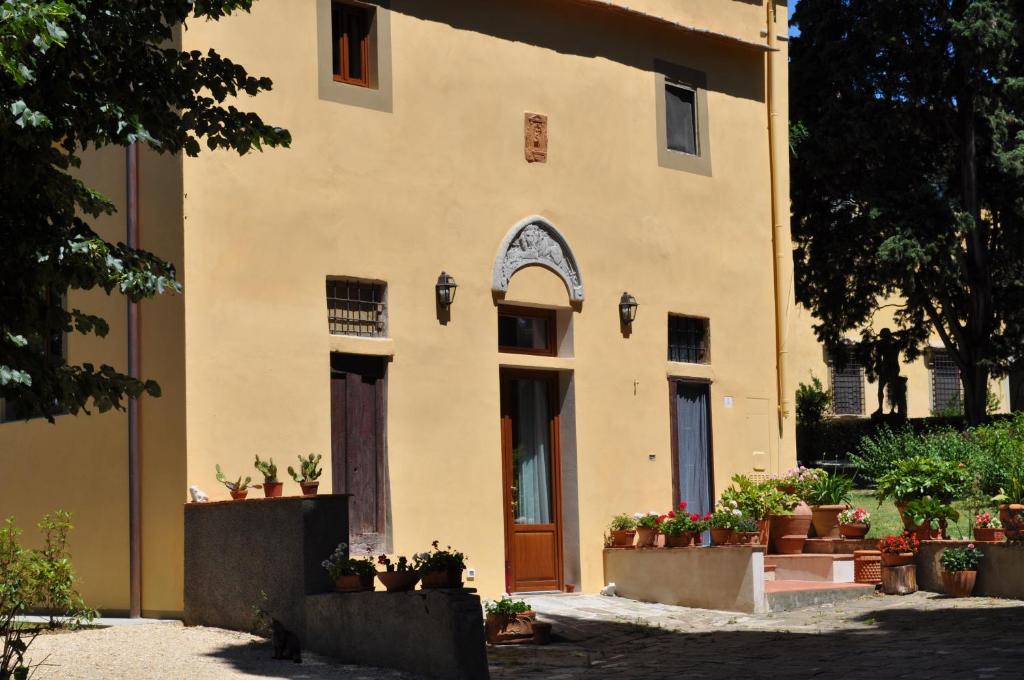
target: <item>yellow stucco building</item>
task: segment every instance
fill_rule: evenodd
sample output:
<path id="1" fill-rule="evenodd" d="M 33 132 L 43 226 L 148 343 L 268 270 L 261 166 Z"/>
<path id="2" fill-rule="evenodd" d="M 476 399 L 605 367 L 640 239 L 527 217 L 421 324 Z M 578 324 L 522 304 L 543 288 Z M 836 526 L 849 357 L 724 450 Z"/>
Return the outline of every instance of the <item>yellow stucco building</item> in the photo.
<path id="1" fill-rule="evenodd" d="M 123 208 L 97 225 L 106 238 L 123 240 L 126 218 L 138 220 L 142 247 L 177 263 L 185 293 L 141 303 L 138 350 L 142 375 L 160 381 L 163 397 L 143 399 L 131 429 L 124 412 L 1 424 L 6 476 L 0 486 L 0 511 L 25 525 L 55 507 L 75 513 L 72 549 L 87 601 L 107 611 L 173 616 L 182 611 L 183 504 L 193 483 L 218 500 L 228 496 L 213 474 L 218 462 L 229 476 L 254 475 L 253 454 L 275 457 L 288 495 L 299 491 L 283 469 L 311 451 L 325 456 L 321 490 L 353 493 L 353 544 L 407 555 L 439 540 L 467 552 L 473 583 L 488 598 L 507 590 L 596 589 L 603 585 L 601 550 L 606 525 L 614 513 L 667 509 L 681 496 L 705 508 L 734 473 L 771 474 L 795 462 L 791 401 L 795 383 L 779 369 L 792 302 L 788 213 L 786 6 L 754 0 L 633 0 L 629 5 L 593 0 L 387 1 L 260 0 L 249 14 L 193 24 L 180 34 L 183 50 L 217 50 L 274 82 L 273 92 L 239 103 L 293 133 L 293 148 L 244 156 L 209 151 L 194 159 L 139 153 L 137 185 L 127 181 L 123 149 L 94 154 L 82 176 Z M 68 338 L 67 358 L 125 365 L 129 342 L 124 299 L 72 290 L 68 302 L 100 312 L 112 323 L 108 339 Z M 458 284 L 452 305 L 439 304 L 437 282 L 443 271 Z M 130 477 L 138 477 L 137 511 L 131 513 Z M 137 475 L 129 475 L 129 453 L 138 454 Z"/>

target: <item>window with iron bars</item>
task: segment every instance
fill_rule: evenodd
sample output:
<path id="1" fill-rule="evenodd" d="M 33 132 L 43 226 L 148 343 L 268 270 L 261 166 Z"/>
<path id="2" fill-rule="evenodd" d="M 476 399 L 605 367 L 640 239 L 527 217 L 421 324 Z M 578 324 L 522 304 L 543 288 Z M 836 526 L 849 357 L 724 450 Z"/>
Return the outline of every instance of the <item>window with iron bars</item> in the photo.
<path id="1" fill-rule="evenodd" d="M 675 315 L 669 315 L 668 332 L 668 357 L 669 361 L 692 363 L 709 363 L 709 356 L 708 319 Z"/>
<path id="2" fill-rule="evenodd" d="M 853 358 L 848 358 L 841 368 L 834 355 L 829 357 L 829 367 L 831 376 L 832 408 L 834 415 L 863 415 L 865 402 L 864 389 L 865 372 L 864 366 Z"/>
<path id="3" fill-rule="evenodd" d="M 930 354 L 930 360 L 932 412 L 938 412 L 962 409 L 962 386 L 959 369 L 947 350 L 932 350 Z"/>
<path id="4" fill-rule="evenodd" d="M 326 284 L 329 330 L 331 334 L 371 337 L 381 337 L 387 334 L 387 321 L 386 284 L 378 282 L 343 278 L 333 278 L 327 280 Z"/>

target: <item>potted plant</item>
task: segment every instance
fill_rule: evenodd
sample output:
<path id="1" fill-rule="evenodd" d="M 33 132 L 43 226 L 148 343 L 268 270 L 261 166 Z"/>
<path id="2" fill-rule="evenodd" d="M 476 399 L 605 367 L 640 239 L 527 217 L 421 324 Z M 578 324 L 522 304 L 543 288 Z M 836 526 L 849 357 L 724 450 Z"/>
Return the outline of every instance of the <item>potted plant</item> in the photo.
<path id="1" fill-rule="evenodd" d="M 215 465 L 217 481 L 223 484 L 229 491 L 233 500 L 241 500 L 246 498 L 251 481 L 251 477 L 239 477 L 237 481 L 232 482 L 225 477 L 219 464 Z"/>
<path id="2" fill-rule="evenodd" d="M 643 513 L 634 513 L 634 518 L 636 521 L 636 548 L 650 547 L 654 545 L 658 524 L 659 515 L 653 512 Z M 686 506 L 681 504 L 681 508 Z"/>
<path id="3" fill-rule="evenodd" d="M 625 548 L 632 548 L 634 539 L 636 535 L 636 530 L 637 522 L 635 518 L 626 514 L 620 514 L 613 518 L 609 528 L 610 538 L 610 547 Z"/>
<path id="4" fill-rule="evenodd" d="M 791 511 L 799 502 L 799 498 L 793 495 L 784 493 L 778 490 L 774 481 L 756 482 L 746 475 L 737 474 L 732 477 L 733 486 L 723 491 L 720 499 L 724 501 L 737 501 L 737 507 L 746 515 L 758 523 L 759 543 L 767 545 L 770 533 L 769 517 Z"/>
<path id="5" fill-rule="evenodd" d="M 877 478 L 875 494 L 880 503 L 891 498 L 894 502 L 903 520 L 905 528 L 910 529 L 915 526 L 905 511 L 907 504 L 911 501 L 928 496 L 935 498 L 946 504 L 950 503 L 956 498 L 963 498 L 967 493 L 973 476 L 963 463 L 924 455 L 917 455 L 894 462 L 888 470 Z"/>
<path id="6" fill-rule="evenodd" d="M 410 564 L 405 556 L 398 556 L 396 561 L 392 562 L 385 553 L 377 557 L 377 563 L 385 568 L 384 572 L 377 571 L 376 575 L 388 592 L 403 592 L 412 590 L 420 578 L 419 574 Z"/>
<path id="7" fill-rule="evenodd" d="M 940 558 L 941 574 L 944 590 L 949 597 L 969 597 L 973 591 L 977 575 L 977 569 L 984 554 L 972 543 L 964 547 L 954 547 L 945 549 Z"/>
<path id="8" fill-rule="evenodd" d="M 993 497 L 993 501 L 999 503 L 999 516 L 1008 541 L 1024 541 L 1024 467 L 1007 472 L 1006 486 L 1001 488 L 999 494 Z"/>
<path id="9" fill-rule="evenodd" d="M 684 512 L 676 513 L 672 511 L 666 515 L 659 517 L 659 529 L 665 537 L 665 547 L 669 548 L 689 546 L 697 535 L 703 530 L 703 523 L 700 516 L 696 514 L 688 515 Z"/>
<path id="10" fill-rule="evenodd" d="M 272 457 L 266 461 L 262 461 L 257 453 L 255 460 L 255 468 L 263 475 L 264 479 L 262 487 L 266 497 L 281 497 L 283 484 L 277 480 L 277 467 L 274 463 Z"/>
<path id="11" fill-rule="evenodd" d="M 952 507 L 930 496 L 926 496 L 907 503 L 904 514 L 911 522 L 915 532 L 920 540 L 940 540 L 944 538 L 947 524 L 951 519 L 955 523 L 959 518 L 959 513 Z"/>
<path id="12" fill-rule="evenodd" d="M 298 457 L 300 464 L 300 472 L 297 474 L 293 467 L 289 466 L 287 470 L 290 476 L 300 485 L 303 495 L 316 495 L 318 490 L 318 480 L 322 472 L 319 466 L 321 459 L 321 455 L 310 453 L 307 459 L 300 455 Z"/>
<path id="13" fill-rule="evenodd" d="M 825 470 L 817 468 L 808 468 L 803 466 L 799 466 L 789 470 L 782 475 L 778 476 L 773 475 L 772 478 L 777 489 L 784 493 L 797 496 L 802 498 L 805 494 L 808 487 L 815 482 L 822 476 L 828 474 Z"/>
<path id="14" fill-rule="evenodd" d="M 370 556 L 358 559 L 348 556 L 348 544 L 340 543 L 332 554 L 321 563 L 335 581 L 336 591 L 341 592 L 349 592 L 370 591 L 374 590 L 374 578 L 377 572 L 373 561 Z"/>
<path id="15" fill-rule="evenodd" d="M 855 508 L 847 508 L 838 515 L 839 530 L 842 536 L 847 539 L 863 539 L 870 529 L 871 515 L 862 508 L 859 507 Z"/>
<path id="16" fill-rule="evenodd" d="M 986 511 L 976 515 L 973 528 L 973 536 L 974 540 L 984 542 L 1001 542 L 1005 540 L 1005 533 L 1002 527 L 1001 521 Z"/>
<path id="17" fill-rule="evenodd" d="M 717 545 L 725 545 L 736 542 L 735 531 L 737 522 L 742 516 L 742 512 L 738 507 L 738 503 L 733 499 L 732 501 L 720 501 L 708 520 L 712 544 Z"/>
<path id="18" fill-rule="evenodd" d="M 465 554 L 452 550 L 450 545 L 443 550 L 439 548 L 439 543 L 436 539 L 432 544 L 433 551 L 418 553 L 414 556 L 414 568 L 421 575 L 422 583 L 422 588 L 462 588 L 462 573 L 465 568 Z"/>
<path id="19" fill-rule="evenodd" d="M 742 516 L 737 519 L 735 526 L 735 539 L 738 544 L 743 545 L 757 544 L 760 536 L 757 522 L 750 517 Z"/>
<path id="20" fill-rule="evenodd" d="M 854 485 L 853 480 L 847 476 L 823 474 L 808 486 L 804 498 L 811 508 L 812 514 L 812 523 L 818 538 L 840 538 L 838 515 L 848 507 L 850 500 L 850 494 Z"/>
<path id="21" fill-rule="evenodd" d="M 527 603 L 521 600 L 513 600 L 507 596 L 503 596 L 500 600 L 485 602 L 486 617 L 485 621 L 486 639 L 491 644 L 500 644 L 513 641 L 527 639 L 533 637 L 533 625 L 535 621 L 535 614 Z"/>
<path id="22" fill-rule="evenodd" d="M 914 533 L 907 531 L 900 535 L 888 535 L 879 539 L 877 548 L 881 555 L 882 566 L 900 566 L 914 564 L 916 555 L 920 546 L 920 541 Z"/>

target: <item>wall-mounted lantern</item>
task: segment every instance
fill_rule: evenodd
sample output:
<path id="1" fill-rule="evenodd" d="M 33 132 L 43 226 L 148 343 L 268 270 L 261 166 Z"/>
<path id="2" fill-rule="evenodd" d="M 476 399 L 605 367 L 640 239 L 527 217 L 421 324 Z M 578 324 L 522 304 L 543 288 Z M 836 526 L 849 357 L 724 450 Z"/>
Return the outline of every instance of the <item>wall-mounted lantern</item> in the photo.
<path id="1" fill-rule="evenodd" d="M 638 304 L 634 296 L 630 295 L 628 292 L 624 292 L 620 298 L 619 307 L 620 319 L 623 325 L 630 326 L 633 322 L 636 316 L 636 312 Z"/>
<path id="2" fill-rule="evenodd" d="M 442 271 L 437 280 L 436 287 L 436 296 L 438 305 L 443 309 L 448 309 L 454 301 L 457 285 L 454 277 L 447 273 Z"/>

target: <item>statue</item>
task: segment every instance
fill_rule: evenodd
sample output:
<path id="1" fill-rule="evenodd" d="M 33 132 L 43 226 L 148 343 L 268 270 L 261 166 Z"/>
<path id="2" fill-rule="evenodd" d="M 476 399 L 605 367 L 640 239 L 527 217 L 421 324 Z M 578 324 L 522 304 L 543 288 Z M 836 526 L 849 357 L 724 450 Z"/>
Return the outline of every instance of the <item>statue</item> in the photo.
<path id="1" fill-rule="evenodd" d="M 878 407 L 871 417 L 882 417 L 884 409 L 885 388 L 888 387 L 889 402 L 891 407 L 890 415 L 906 418 L 906 377 L 900 375 L 900 355 L 904 342 L 899 333 L 894 334 L 886 327 L 879 332 L 878 338 L 868 346 L 869 358 L 869 379 L 873 373 L 878 382 L 877 392 Z"/>

